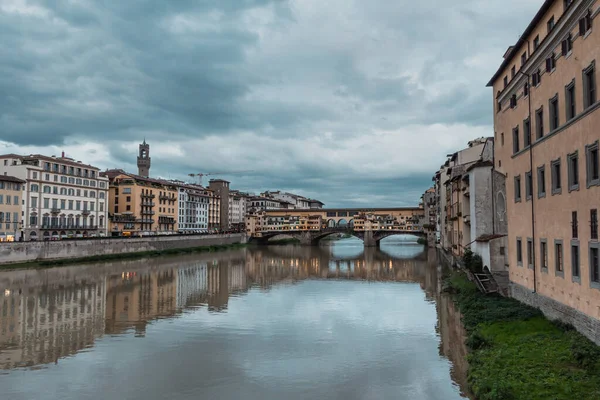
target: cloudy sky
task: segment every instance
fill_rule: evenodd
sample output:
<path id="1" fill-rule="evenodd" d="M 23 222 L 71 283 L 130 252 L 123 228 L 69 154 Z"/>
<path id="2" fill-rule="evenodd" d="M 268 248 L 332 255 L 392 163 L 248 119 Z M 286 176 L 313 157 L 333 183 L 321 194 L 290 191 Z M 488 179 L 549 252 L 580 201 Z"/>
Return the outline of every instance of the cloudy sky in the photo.
<path id="1" fill-rule="evenodd" d="M 216 0 L 0 0 L 0 152 L 59 154 L 62 150 L 74 158 L 105 168 L 122 168 L 134 172 L 138 145 L 144 138 L 151 144 L 152 176 L 186 179 L 188 173 L 251 171 L 217 176 L 231 180 L 234 188 L 257 192 L 268 189 L 282 189 L 321 199 L 328 206 L 414 206 L 447 153 L 455 151 L 475 137 L 492 136 L 492 93 L 485 85 L 500 63 L 505 49 L 517 39 L 543 0 L 454 0 Z"/>

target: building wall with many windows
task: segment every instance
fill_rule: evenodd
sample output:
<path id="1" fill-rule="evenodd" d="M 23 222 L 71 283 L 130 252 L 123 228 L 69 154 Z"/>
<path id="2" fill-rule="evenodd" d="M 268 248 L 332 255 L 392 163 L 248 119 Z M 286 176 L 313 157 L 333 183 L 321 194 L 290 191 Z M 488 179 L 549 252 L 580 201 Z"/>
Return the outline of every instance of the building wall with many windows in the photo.
<path id="1" fill-rule="evenodd" d="M 600 192 L 600 160 L 598 148 L 600 117 L 596 78 L 600 52 L 599 1 L 581 0 L 567 1 L 546 1 L 517 43 L 506 52 L 504 62 L 488 84 L 494 91 L 495 167 L 506 175 L 508 235 L 508 257 L 510 279 L 517 291 L 524 289 L 567 306 L 592 318 L 600 319 L 600 244 L 598 240 L 598 215 Z"/>
<path id="2" fill-rule="evenodd" d="M 0 241 L 20 241 L 22 226 L 21 222 L 22 218 L 22 196 L 26 181 L 7 175 L 0 175 Z"/>
<path id="3" fill-rule="evenodd" d="M 178 185 L 169 181 L 149 178 L 127 173 L 121 170 L 109 170 L 101 174 L 110 180 L 110 193 L 109 197 L 110 215 L 110 231 L 112 236 L 120 236 L 158 234 L 177 232 L 178 226 Z"/>
<path id="4" fill-rule="evenodd" d="M 179 191 L 179 232 L 186 233 L 198 233 L 207 231 L 209 226 L 209 206 L 211 198 L 206 190 L 200 186 L 183 184 L 178 187 Z"/>
<path id="5" fill-rule="evenodd" d="M 107 208 L 108 179 L 99 176 L 99 168 L 63 156 L 61 157 L 37 155 L 21 156 L 13 154 L 0 155 L 0 174 L 9 174 L 26 181 L 22 204 L 22 217 L 24 240 L 56 239 L 60 238 L 104 236 L 107 231 Z"/>

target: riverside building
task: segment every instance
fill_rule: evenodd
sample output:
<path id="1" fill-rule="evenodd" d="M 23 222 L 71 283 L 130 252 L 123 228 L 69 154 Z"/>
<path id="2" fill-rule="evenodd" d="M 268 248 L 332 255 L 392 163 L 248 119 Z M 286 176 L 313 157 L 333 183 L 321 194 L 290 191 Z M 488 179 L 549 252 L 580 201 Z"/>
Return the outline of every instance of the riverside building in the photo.
<path id="1" fill-rule="evenodd" d="M 105 236 L 107 232 L 108 212 L 107 202 L 108 188 L 108 180 L 100 176 L 98 168 L 67 157 L 63 153 L 61 157 L 38 155 L 23 156 L 14 154 L 0 155 L 0 175 L 10 175 L 26 182 L 23 186 L 19 224 L 24 240 L 44 240 L 75 237 L 86 237 Z"/>
<path id="2" fill-rule="evenodd" d="M 4 175 L 0 175 L 0 241 L 17 241 L 21 239 L 22 225 L 22 199 L 23 189 L 25 185 L 25 181 L 12 176 Z"/>
<path id="3" fill-rule="evenodd" d="M 600 0 L 547 0 L 514 45 L 509 47 L 500 66 L 488 84 L 493 90 L 495 143 L 494 167 L 506 175 L 508 235 L 507 239 L 509 272 L 512 296 L 539 307 L 551 317 L 558 317 L 572 323 L 583 333 L 598 343 L 600 339 L 600 245 L 598 239 L 598 215 L 600 192 L 600 164 L 598 127 L 600 123 L 596 63 L 600 61 L 600 29 L 599 24 Z"/>

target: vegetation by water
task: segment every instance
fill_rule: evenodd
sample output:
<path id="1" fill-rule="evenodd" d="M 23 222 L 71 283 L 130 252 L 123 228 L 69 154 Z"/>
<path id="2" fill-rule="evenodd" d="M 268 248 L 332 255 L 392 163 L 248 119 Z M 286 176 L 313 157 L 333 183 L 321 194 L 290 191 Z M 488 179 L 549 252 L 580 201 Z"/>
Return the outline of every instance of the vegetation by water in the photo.
<path id="1" fill-rule="evenodd" d="M 91 256 L 78 258 L 54 260 L 48 260 L 32 262 L 13 264 L 0 265 L 0 270 L 23 268 L 49 268 L 57 266 L 66 265 L 119 260 L 143 258 L 144 257 L 155 257 L 167 255 L 180 255 L 192 253 L 211 252 L 238 248 L 246 246 L 246 244 L 237 243 L 237 244 L 206 246 L 176 249 L 170 249 L 149 251 L 129 253 L 123 253 Z"/>
<path id="2" fill-rule="evenodd" d="M 600 399 L 600 348 L 576 331 L 572 326 L 546 319 L 540 311 L 512 299 L 494 295 L 483 295 L 461 272 L 455 272 L 445 279 L 445 287 L 451 293 L 463 316 L 463 322 L 468 334 L 467 345 L 470 351 L 468 381 L 471 390 L 478 400 L 545 400 Z"/>

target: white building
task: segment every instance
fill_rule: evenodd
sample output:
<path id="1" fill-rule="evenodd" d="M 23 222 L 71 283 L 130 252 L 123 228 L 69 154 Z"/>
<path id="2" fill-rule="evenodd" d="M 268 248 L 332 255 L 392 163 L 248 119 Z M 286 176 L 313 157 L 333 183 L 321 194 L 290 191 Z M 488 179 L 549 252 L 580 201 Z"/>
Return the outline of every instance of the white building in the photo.
<path id="1" fill-rule="evenodd" d="M 23 201 L 21 220 L 22 228 L 25 240 L 36 240 L 78 237 L 106 236 L 108 216 L 108 178 L 100 177 L 98 168 L 63 156 L 59 157 L 38 155 L 21 156 L 14 154 L 0 155 L 0 173 L 14 176 L 26 181 L 22 197 Z"/>
<path id="2" fill-rule="evenodd" d="M 261 196 L 257 197 L 252 197 L 249 199 L 250 209 L 255 211 L 262 210 L 268 210 L 286 208 L 292 208 L 291 204 L 283 201 Z"/>
<path id="3" fill-rule="evenodd" d="M 202 233 L 207 231 L 209 226 L 209 211 L 210 197 L 206 190 L 201 186 L 186 184 L 181 184 L 179 188 L 178 229 L 181 233 Z"/>
<path id="4" fill-rule="evenodd" d="M 229 228 L 236 227 L 242 227 L 245 223 L 245 217 L 247 213 L 250 198 L 248 194 L 233 190 L 229 192 Z"/>
<path id="5" fill-rule="evenodd" d="M 303 196 L 287 192 L 277 191 L 267 191 L 261 194 L 262 197 L 269 198 L 281 201 L 289 204 L 290 206 L 287 208 L 299 209 L 322 208 L 323 203 L 319 201 L 314 199 L 310 199 Z"/>

